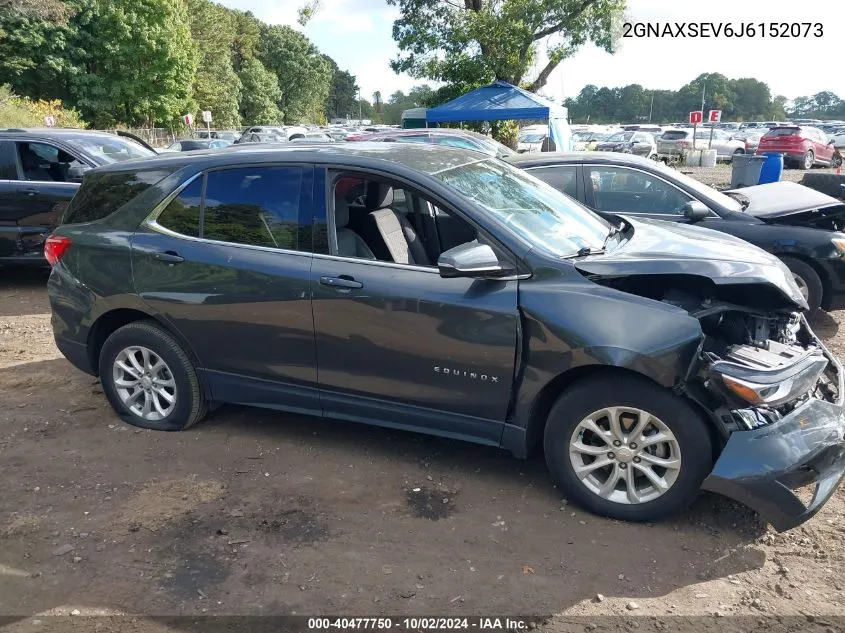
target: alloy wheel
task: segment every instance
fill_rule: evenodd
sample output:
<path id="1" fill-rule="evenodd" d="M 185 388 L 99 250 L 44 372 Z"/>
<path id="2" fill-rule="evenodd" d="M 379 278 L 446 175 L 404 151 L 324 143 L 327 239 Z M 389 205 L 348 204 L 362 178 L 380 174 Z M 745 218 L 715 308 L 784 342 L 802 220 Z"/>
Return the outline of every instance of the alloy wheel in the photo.
<path id="1" fill-rule="evenodd" d="M 679 442 L 666 424 L 648 412 L 637 408 L 620 406 L 601 409 L 584 418 L 576 427 L 570 439 L 569 452 L 570 463 L 576 476 L 586 488 L 603 499 L 620 504 L 640 504 L 650 502 L 664 495 L 678 479 L 681 467 L 681 456 Z"/>
<path id="2" fill-rule="evenodd" d="M 177 393 L 175 379 L 170 369 L 163 359 L 150 349 L 142 346 L 132 346 L 124 349 L 116 356 L 113 366 L 113 383 L 118 396 L 127 409 L 139 418 L 149 421 L 162 420 L 172 412 L 176 404 Z"/>
<path id="3" fill-rule="evenodd" d="M 814 164 L 814 156 L 812 152 L 808 151 L 804 157 L 804 163 L 805 169 L 811 169 Z"/>
<path id="4" fill-rule="evenodd" d="M 801 295 L 805 300 L 809 302 L 809 288 L 807 282 L 800 276 L 794 273 L 793 274 L 794 280 L 799 290 Z"/>

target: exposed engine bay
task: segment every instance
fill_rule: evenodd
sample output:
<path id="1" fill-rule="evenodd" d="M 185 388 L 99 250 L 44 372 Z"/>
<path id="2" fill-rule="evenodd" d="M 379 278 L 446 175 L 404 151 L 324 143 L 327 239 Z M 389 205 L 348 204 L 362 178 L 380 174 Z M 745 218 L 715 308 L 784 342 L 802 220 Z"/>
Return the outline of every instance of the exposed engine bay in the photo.
<path id="1" fill-rule="evenodd" d="M 682 389 L 707 410 L 715 414 L 727 432 L 757 428 L 777 421 L 813 397 L 829 402 L 839 402 L 839 379 L 824 347 L 810 329 L 800 312 L 769 287 L 752 284 L 718 288 L 707 280 L 679 276 L 630 276 L 604 279 L 593 277 L 593 281 L 681 308 L 699 321 L 704 338 Z"/>

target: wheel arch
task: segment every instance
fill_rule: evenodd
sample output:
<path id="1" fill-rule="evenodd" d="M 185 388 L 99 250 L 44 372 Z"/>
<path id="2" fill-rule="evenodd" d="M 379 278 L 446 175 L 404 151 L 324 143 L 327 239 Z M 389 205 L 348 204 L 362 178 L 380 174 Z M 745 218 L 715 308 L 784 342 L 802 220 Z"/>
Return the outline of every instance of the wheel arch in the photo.
<path id="1" fill-rule="evenodd" d="M 549 413 L 554 405 L 567 389 L 579 382 L 603 376 L 610 380 L 616 377 L 634 377 L 648 382 L 664 389 L 668 388 L 651 376 L 629 368 L 596 364 L 573 368 L 557 375 L 542 388 L 532 403 L 524 436 L 526 454 L 543 442 L 542 441 Z M 707 412 L 696 399 L 687 397 L 685 401 L 700 414 L 705 421 L 714 451 L 713 459 L 724 441 L 712 419 L 712 415 Z"/>
<path id="2" fill-rule="evenodd" d="M 87 346 L 89 362 L 96 375 L 99 376 L 99 357 L 105 342 L 112 333 L 124 326 L 137 321 L 150 321 L 174 338 L 187 355 L 196 368 L 200 367 L 198 360 L 192 348 L 182 336 L 164 320 L 156 316 L 135 308 L 116 308 L 103 313 L 97 318 L 89 329 Z M 207 393 L 207 386 L 203 385 Z"/>

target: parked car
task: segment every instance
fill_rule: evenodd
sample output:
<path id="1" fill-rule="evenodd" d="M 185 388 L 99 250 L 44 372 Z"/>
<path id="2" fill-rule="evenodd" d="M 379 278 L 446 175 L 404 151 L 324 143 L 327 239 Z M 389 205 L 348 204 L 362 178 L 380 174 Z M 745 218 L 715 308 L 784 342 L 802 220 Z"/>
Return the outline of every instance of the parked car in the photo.
<path id="1" fill-rule="evenodd" d="M 651 521 L 684 509 L 702 488 L 739 499 L 783 531 L 807 520 L 829 499 L 845 472 L 843 369 L 799 315 L 806 304 L 786 267 L 775 257 L 742 241 L 704 229 L 631 217 L 606 220 L 531 176 L 495 158 L 456 148 L 394 142 L 181 154 L 91 171 L 45 250 L 53 267 L 48 286 L 56 345 L 74 366 L 100 377 L 106 397 L 122 419 L 137 426 L 162 430 L 182 430 L 201 420 L 214 402 L 234 402 L 412 430 L 506 448 L 521 457 L 542 443 L 550 473 L 564 495 L 596 513 L 625 520 Z M 823 490 L 807 506 L 788 489 L 818 480 Z"/>
<path id="2" fill-rule="evenodd" d="M 181 139 L 168 146 L 167 150 L 174 152 L 183 151 L 191 151 L 207 149 L 219 149 L 233 145 L 231 141 L 220 139 Z"/>
<path id="3" fill-rule="evenodd" d="M 251 143 L 274 143 L 287 142 L 285 137 L 274 132 L 250 132 L 248 131 L 243 133 L 235 143 L 239 145 Z"/>
<path id="4" fill-rule="evenodd" d="M 308 132 L 302 135 L 298 135 L 294 134 L 290 141 L 295 142 L 322 143 L 331 143 L 336 142 L 334 138 L 328 134 L 323 132 Z"/>
<path id="5" fill-rule="evenodd" d="M 829 141 L 832 141 L 836 149 L 845 149 L 845 127 L 833 130 L 829 137 Z"/>
<path id="6" fill-rule="evenodd" d="M 662 126 L 649 124 L 631 124 L 622 126 L 622 131 L 634 131 L 645 132 L 649 133 L 653 135 L 657 135 L 661 134 L 664 130 Z"/>
<path id="7" fill-rule="evenodd" d="M 693 129 L 677 129 L 675 130 L 668 130 L 656 138 L 656 146 L 658 158 L 672 160 L 676 159 L 687 150 L 694 149 L 714 149 L 717 153 L 717 160 L 731 161 L 735 155 L 745 154 L 746 150 L 745 141 L 733 138 L 733 136 L 719 129 L 710 130 L 696 130 L 695 135 L 695 143 L 693 143 Z"/>
<path id="8" fill-rule="evenodd" d="M 619 132 L 608 137 L 605 141 L 597 143 L 595 147 L 595 151 L 600 152 L 616 152 L 627 153 L 654 159 L 656 159 L 658 154 L 654 137 L 650 133 L 642 132 L 627 131 L 625 132 Z"/>
<path id="9" fill-rule="evenodd" d="M 532 157 L 513 157 L 507 160 L 602 214 L 624 214 L 685 224 L 692 224 L 732 235 L 755 245 L 780 258 L 792 272 L 810 311 L 845 308 L 845 202 L 792 182 L 782 182 L 743 188 L 735 191 L 720 192 L 662 163 L 622 154 L 549 153 Z"/>
<path id="10" fill-rule="evenodd" d="M 155 155 L 155 151 L 132 138 L 101 132 L 70 129 L 51 128 L 47 129 L 0 129 L 0 265 L 23 264 L 46 265 L 43 253 L 44 241 L 58 222 L 66 206 L 77 190 L 85 172 L 95 166 Z"/>
<path id="11" fill-rule="evenodd" d="M 744 143 L 746 155 L 755 153 L 760 139 L 768 130 L 755 128 L 753 129 L 743 129 L 736 132 L 732 138 L 737 139 Z"/>
<path id="12" fill-rule="evenodd" d="M 229 141 L 233 143 L 240 137 L 241 133 L 236 131 L 222 130 L 211 130 L 210 132 L 206 130 L 198 129 L 195 133 L 196 138 L 203 139 L 220 139 Z"/>
<path id="13" fill-rule="evenodd" d="M 548 136 L 548 133 L 528 131 L 520 134 L 518 138 L 517 153 L 525 153 L 538 152 L 542 151 L 542 147 Z"/>
<path id="14" fill-rule="evenodd" d="M 599 143 L 606 141 L 610 136 L 611 134 L 594 132 L 584 132 L 580 133 L 576 133 L 572 135 L 573 141 L 573 151 L 593 151 Z"/>
<path id="15" fill-rule="evenodd" d="M 423 129 L 400 129 L 384 132 L 360 134 L 348 137 L 346 141 L 357 141 L 413 143 L 421 143 L 468 149 L 479 151 L 491 156 L 504 157 L 517 153 L 495 140 L 482 134 L 466 130 L 443 128 L 425 128 Z"/>
<path id="16" fill-rule="evenodd" d="M 815 127 L 807 126 L 779 126 L 771 129 L 760 139 L 756 153 L 760 154 L 775 152 L 784 154 L 784 163 L 791 164 L 800 169 L 811 169 L 814 165 L 833 166 L 839 166 L 835 163 L 841 164 L 841 159 L 834 160 L 834 144 L 828 140 L 826 135 Z"/>

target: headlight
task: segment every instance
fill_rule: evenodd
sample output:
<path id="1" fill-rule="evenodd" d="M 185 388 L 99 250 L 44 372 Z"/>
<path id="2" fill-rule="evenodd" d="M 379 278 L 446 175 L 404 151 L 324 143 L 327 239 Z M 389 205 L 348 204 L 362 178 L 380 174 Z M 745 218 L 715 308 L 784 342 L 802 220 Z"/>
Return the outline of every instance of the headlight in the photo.
<path id="1" fill-rule="evenodd" d="M 721 361 L 714 363 L 711 369 L 711 375 L 728 392 L 753 405 L 760 406 L 775 406 L 789 402 L 812 390 L 828 363 L 827 359 L 819 353 L 808 358 L 788 368 L 777 371 L 755 371 L 729 362 Z"/>
<path id="2" fill-rule="evenodd" d="M 845 256 L 845 238 L 832 238 L 831 242 L 841 256 Z"/>

